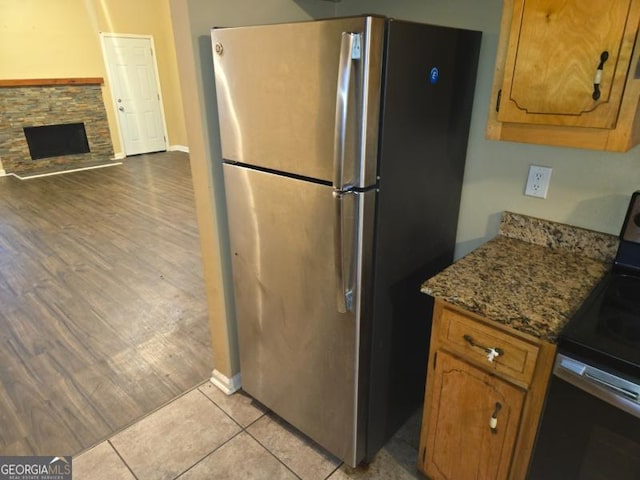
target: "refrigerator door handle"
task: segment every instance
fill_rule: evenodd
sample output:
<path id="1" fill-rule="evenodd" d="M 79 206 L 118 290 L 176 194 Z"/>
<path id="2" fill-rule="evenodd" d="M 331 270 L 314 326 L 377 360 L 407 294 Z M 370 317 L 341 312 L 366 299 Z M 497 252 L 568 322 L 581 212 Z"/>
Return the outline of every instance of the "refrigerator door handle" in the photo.
<path id="1" fill-rule="evenodd" d="M 342 190 L 349 187 L 345 181 L 344 174 L 346 153 L 348 145 L 349 106 L 352 101 L 351 97 L 352 91 L 352 80 L 354 61 L 361 59 L 361 34 L 355 33 L 344 32 L 342 33 L 337 85 L 335 127 L 334 138 L 334 173 L 333 184 L 335 189 Z"/>
<path id="2" fill-rule="evenodd" d="M 355 208 L 349 213 L 345 213 L 348 207 L 345 197 L 353 196 L 355 201 L 357 194 L 354 192 L 346 192 L 334 191 L 333 194 L 335 207 L 334 226 L 334 246 L 335 256 L 334 260 L 336 279 L 336 289 L 337 311 L 341 313 L 346 313 L 352 311 L 353 291 L 354 291 L 352 269 L 353 254 L 352 250 L 354 234 L 356 233 L 354 228 L 355 222 L 348 217 L 354 216 Z"/>

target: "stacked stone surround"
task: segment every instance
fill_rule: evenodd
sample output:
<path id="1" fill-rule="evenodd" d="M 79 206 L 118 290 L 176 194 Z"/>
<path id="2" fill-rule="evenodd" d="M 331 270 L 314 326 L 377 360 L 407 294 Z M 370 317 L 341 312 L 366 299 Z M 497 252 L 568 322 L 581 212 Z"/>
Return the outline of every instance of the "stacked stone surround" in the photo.
<path id="1" fill-rule="evenodd" d="M 113 163 L 113 150 L 108 123 L 100 85 L 48 85 L 46 86 L 20 86 L 0 88 L 0 160 L 6 173 L 31 174 L 57 171 Z M 67 123 L 84 123 L 89 145 L 90 153 L 68 155 L 35 160 L 31 159 L 23 128 Z"/>

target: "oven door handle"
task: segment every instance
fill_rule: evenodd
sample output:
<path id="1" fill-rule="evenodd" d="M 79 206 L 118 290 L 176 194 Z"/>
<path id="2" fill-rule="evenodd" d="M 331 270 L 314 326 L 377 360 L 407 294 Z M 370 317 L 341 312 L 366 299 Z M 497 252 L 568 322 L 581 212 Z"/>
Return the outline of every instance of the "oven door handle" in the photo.
<path id="1" fill-rule="evenodd" d="M 638 393 L 631 391 L 621 387 L 615 385 L 607 381 L 585 372 L 583 376 L 590 380 L 608 388 L 634 401 L 638 401 L 639 397 L 640 397 Z"/>
<path id="2" fill-rule="evenodd" d="M 640 385 L 583 363 L 558 352 L 553 371 L 554 375 L 560 379 L 571 384 L 582 391 L 640 419 Z"/>

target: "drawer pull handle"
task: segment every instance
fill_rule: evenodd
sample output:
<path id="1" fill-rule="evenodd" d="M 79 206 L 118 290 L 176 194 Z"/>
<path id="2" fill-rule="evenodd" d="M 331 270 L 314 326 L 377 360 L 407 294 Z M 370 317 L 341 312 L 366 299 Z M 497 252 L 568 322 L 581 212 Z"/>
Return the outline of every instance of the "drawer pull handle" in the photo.
<path id="1" fill-rule="evenodd" d="M 496 402 L 494 411 L 490 419 L 490 428 L 492 433 L 495 434 L 497 433 L 497 420 L 498 414 L 502 408 L 502 407 L 501 403 L 497 402 Z"/>
<path id="2" fill-rule="evenodd" d="M 593 83 L 594 89 L 592 96 L 593 100 L 598 100 L 601 95 L 600 86 L 602 78 L 604 63 L 608 60 L 609 56 L 608 51 L 603 51 L 601 55 L 599 64 L 597 68 Z"/>
<path id="3" fill-rule="evenodd" d="M 499 356 L 503 356 L 505 351 L 499 348 L 487 347 L 480 345 L 476 343 L 471 335 L 465 334 L 462 338 L 473 347 L 477 347 L 483 350 L 487 355 L 487 359 L 489 362 L 493 362 L 495 358 Z"/>

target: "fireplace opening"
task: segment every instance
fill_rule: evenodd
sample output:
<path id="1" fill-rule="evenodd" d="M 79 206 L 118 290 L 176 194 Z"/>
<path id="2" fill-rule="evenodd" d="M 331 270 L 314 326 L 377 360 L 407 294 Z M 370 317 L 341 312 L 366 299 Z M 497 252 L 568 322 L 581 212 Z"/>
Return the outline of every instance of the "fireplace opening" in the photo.
<path id="1" fill-rule="evenodd" d="M 84 123 L 72 123 L 68 124 L 60 124 L 23 128 L 29 149 L 30 155 L 33 160 L 75 154 L 90 153 L 90 151 Z"/>

